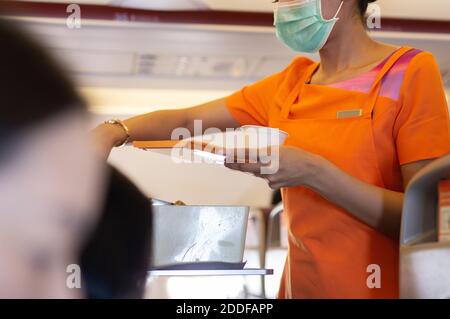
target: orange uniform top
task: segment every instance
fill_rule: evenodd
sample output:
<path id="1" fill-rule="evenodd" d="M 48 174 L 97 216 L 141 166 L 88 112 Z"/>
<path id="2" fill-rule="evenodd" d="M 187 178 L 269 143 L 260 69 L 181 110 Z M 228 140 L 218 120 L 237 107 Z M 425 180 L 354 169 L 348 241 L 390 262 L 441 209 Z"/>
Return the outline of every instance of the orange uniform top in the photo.
<path id="1" fill-rule="evenodd" d="M 238 123 L 277 127 L 291 134 L 285 143 L 322 156 L 347 173 L 367 183 L 395 191 L 403 191 L 401 165 L 422 160 L 437 158 L 450 152 L 449 118 L 448 108 L 438 67 L 431 53 L 408 48 L 401 48 L 371 71 L 353 79 L 329 85 L 317 85 L 308 83 L 319 64 L 302 57 L 297 58 L 283 71 L 244 88 L 227 98 L 227 107 Z M 355 218 L 349 213 L 307 188 L 299 186 L 282 189 L 282 193 L 288 228 L 289 248 L 279 292 L 279 298 L 398 298 L 398 242 L 389 238 Z M 373 265 L 379 266 L 381 287 L 368 286 L 368 278 L 372 273 Z"/>

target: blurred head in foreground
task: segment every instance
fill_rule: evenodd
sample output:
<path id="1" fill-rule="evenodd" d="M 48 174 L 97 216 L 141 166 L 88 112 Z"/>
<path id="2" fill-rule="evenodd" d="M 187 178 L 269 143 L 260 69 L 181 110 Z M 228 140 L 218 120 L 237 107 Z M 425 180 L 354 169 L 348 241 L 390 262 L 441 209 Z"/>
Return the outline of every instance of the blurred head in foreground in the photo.
<path id="1" fill-rule="evenodd" d="M 81 259 L 82 276 L 87 298 L 142 298 L 146 282 L 147 273 L 150 263 L 150 246 L 152 221 L 151 216 L 151 202 L 134 184 L 117 170 L 112 168 L 109 175 L 108 185 L 106 189 L 105 203 L 98 223 L 94 231 L 90 236 L 82 252 Z"/>
<path id="2" fill-rule="evenodd" d="M 58 67 L 43 50 L 14 26 L 0 19 L 0 39 L 1 43 L 0 58 L 0 269 L 0 298 L 69 298 L 82 296 L 81 289 L 69 289 L 66 282 L 68 265 L 77 263 L 81 247 L 98 218 L 103 186 L 103 164 L 96 155 L 88 137 L 87 114 L 83 102 Z"/>

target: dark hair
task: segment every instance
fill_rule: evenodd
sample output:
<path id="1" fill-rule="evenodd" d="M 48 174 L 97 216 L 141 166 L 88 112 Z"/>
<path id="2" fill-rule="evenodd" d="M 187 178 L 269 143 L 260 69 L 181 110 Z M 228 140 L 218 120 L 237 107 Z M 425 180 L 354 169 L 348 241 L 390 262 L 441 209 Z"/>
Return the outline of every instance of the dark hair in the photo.
<path id="1" fill-rule="evenodd" d="M 34 41 L 14 23 L 0 18 L 0 39 L 1 43 L 0 58 L 0 136 L 1 152 L 3 148 L 4 142 L 21 131 L 42 121 L 70 109 L 84 109 L 85 105 L 83 101 L 77 93 L 72 83 L 67 79 L 62 70 L 40 45 Z"/>
<path id="2" fill-rule="evenodd" d="M 362 17 L 364 17 L 366 15 L 369 3 L 372 3 L 376 1 L 377 0 L 358 0 L 359 11 Z"/>
<path id="3" fill-rule="evenodd" d="M 88 298 L 142 298 L 146 282 L 147 274 L 151 260 L 151 234 L 152 224 L 151 201 L 127 178 L 117 170 L 112 167 L 104 207 L 99 222 L 85 245 L 81 255 L 81 263 L 82 277 Z"/>

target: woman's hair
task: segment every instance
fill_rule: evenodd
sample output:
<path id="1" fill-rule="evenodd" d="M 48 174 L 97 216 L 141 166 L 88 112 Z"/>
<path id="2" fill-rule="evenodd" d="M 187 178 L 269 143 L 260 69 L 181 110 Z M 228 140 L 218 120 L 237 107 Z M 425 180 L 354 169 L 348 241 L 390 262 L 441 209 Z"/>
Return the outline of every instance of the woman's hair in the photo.
<path id="1" fill-rule="evenodd" d="M 17 26 L 13 23 L 0 18 L 0 39 L 1 43 L 0 58 L 0 141 L 0 156 L 5 141 L 30 127 L 65 111 L 73 109 L 84 109 L 85 105 L 72 84 L 66 77 L 61 69 L 53 60 L 46 51 Z"/>
<path id="2" fill-rule="evenodd" d="M 377 0 L 358 0 L 358 5 L 360 14 L 363 18 L 366 15 L 369 3 L 372 3 L 376 1 Z"/>
<path id="3" fill-rule="evenodd" d="M 85 291 L 88 298 L 115 298 L 142 298 L 146 282 L 147 272 L 151 263 L 151 241 L 152 219 L 151 202 L 136 186 L 117 170 L 112 167 L 103 210 L 99 222 L 82 250 L 81 259 L 81 268 Z"/>

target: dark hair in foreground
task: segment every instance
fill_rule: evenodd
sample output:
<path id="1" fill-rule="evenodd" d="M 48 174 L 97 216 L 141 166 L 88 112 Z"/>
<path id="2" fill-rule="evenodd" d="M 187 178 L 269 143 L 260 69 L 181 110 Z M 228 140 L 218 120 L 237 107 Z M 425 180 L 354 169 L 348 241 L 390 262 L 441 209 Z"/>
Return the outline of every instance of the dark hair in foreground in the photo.
<path id="1" fill-rule="evenodd" d="M 3 150 L 4 141 L 29 128 L 47 119 L 69 110 L 85 109 L 85 105 L 69 79 L 65 76 L 62 70 L 47 53 L 46 51 L 16 25 L 0 17 L 0 41 L 1 45 L 0 58 L 0 156 Z"/>
<path id="2" fill-rule="evenodd" d="M 142 298 L 146 282 L 147 273 L 150 264 L 151 246 L 151 229 L 152 225 L 151 202 L 138 188 L 116 169 L 112 168 L 104 206 L 99 222 L 83 249 L 81 259 L 81 267 L 85 290 L 88 298 Z"/>

